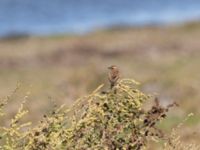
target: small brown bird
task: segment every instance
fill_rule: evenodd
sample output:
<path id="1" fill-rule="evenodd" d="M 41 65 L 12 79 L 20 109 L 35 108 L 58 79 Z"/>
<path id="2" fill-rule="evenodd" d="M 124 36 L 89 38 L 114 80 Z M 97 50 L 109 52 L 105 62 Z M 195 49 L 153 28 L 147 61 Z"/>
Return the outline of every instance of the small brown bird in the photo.
<path id="1" fill-rule="evenodd" d="M 108 75 L 108 78 L 110 82 L 111 87 L 110 85 L 111 89 L 116 85 L 116 84 L 119 78 L 119 69 L 114 65 L 111 66 L 107 68 L 110 70 L 110 71 Z"/>

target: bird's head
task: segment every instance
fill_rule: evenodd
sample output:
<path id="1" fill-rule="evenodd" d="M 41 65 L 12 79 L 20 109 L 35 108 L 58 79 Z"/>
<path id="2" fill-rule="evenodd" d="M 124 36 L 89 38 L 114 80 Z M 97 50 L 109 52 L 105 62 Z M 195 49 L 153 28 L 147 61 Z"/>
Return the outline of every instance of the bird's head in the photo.
<path id="1" fill-rule="evenodd" d="M 110 70 L 116 69 L 118 68 L 114 65 L 111 66 L 107 68 Z"/>

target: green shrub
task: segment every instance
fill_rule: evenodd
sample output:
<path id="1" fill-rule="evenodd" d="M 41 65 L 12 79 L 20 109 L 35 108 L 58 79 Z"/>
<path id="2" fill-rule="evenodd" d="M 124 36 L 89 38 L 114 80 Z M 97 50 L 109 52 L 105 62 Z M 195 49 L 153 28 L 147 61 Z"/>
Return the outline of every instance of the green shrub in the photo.
<path id="1" fill-rule="evenodd" d="M 88 96 L 78 99 L 70 109 L 67 109 L 64 105 L 54 109 L 49 115 L 44 115 L 44 117 L 37 126 L 33 128 L 29 127 L 30 123 L 21 123 L 20 120 L 28 111 L 24 109 L 23 104 L 22 104 L 14 118 L 11 121 L 9 127 L 0 127 L 1 139 L 1 149 L 10 150 L 16 149 L 23 150 L 74 150 L 98 149 L 113 150 L 119 149 L 126 150 L 137 150 L 144 149 L 150 140 L 157 141 L 167 139 L 161 130 L 156 127 L 156 124 L 162 119 L 166 117 L 166 113 L 170 107 L 174 106 L 176 104 L 172 104 L 165 108 L 159 105 L 158 99 L 155 99 L 155 103 L 150 110 L 144 110 L 142 107 L 145 102 L 152 97 L 143 93 L 136 88 L 138 83 L 130 79 L 121 79 L 118 83 L 112 90 L 106 92 L 102 92 L 101 89 L 103 85 L 100 86 Z M 2 101 L 2 105 L 0 105 L 0 113 L 2 108 L 8 101 Z M 167 148 L 173 147 L 173 145 L 166 141 Z"/>

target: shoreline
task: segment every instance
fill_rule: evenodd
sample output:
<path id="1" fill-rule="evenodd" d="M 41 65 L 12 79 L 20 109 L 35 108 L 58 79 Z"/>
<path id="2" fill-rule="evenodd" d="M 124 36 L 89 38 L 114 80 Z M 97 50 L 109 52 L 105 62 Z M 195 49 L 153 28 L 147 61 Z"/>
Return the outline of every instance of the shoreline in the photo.
<path id="1" fill-rule="evenodd" d="M 88 31 L 81 33 L 66 32 L 60 33 L 35 34 L 31 34 L 24 32 L 18 32 L 8 33 L 4 35 L 0 36 L 0 41 L 3 40 L 9 40 L 22 39 L 32 37 L 38 38 L 53 37 L 68 37 L 72 36 L 73 37 L 86 36 L 92 34 L 94 34 L 100 32 L 106 32 L 117 31 L 136 30 L 155 29 L 176 29 L 192 27 L 196 27 L 200 26 L 200 21 L 194 20 L 196 21 L 191 21 L 179 23 L 165 24 L 156 24 L 138 25 L 140 26 L 134 25 L 116 25 L 100 28 L 92 29 L 89 31 Z"/>

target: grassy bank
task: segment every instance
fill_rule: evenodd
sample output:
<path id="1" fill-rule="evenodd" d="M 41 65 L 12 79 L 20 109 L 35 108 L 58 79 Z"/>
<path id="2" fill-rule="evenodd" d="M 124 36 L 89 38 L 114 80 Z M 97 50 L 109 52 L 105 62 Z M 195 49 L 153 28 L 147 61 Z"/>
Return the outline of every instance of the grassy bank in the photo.
<path id="1" fill-rule="evenodd" d="M 200 63 L 200 46 L 199 42 L 200 36 L 200 24 L 191 24 L 182 26 L 158 28 L 144 28 L 132 29 L 134 28 L 99 31 L 80 36 L 62 36 L 40 37 L 32 37 L 9 39 L 0 39 L 0 96 L 4 97 L 10 94 L 19 81 L 22 86 L 16 94 L 7 110 L 10 118 L 20 104 L 25 93 L 31 92 L 30 100 L 27 102 L 27 106 L 30 110 L 31 114 L 30 116 L 33 122 L 37 122 L 42 114 L 48 112 L 49 108 L 53 105 L 54 101 L 58 104 L 66 103 L 67 105 L 71 105 L 75 99 L 84 95 L 102 83 L 107 84 L 107 66 L 114 64 L 120 67 L 122 77 L 133 78 L 141 82 L 141 89 L 148 93 L 155 93 L 161 101 L 161 105 L 166 105 L 174 101 L 178 102 L 180 106 L 170 114 L 167 122 L 161 126 L 167 130 L 179 123 L 177 120 L 182 120 L 188 113 L 193 112 L 197 118 L 188 121 L 185 126 L 187 130 L 190 125 L 190 132 L 182 132 L 185 138 L 189 137 L 193 134 L 193 130 L 197 132 L 194 139 L 198 140 L 200 127 L 199 122 L 200 111 L 199 110 L 200 73 L 199 69 Z"/>

